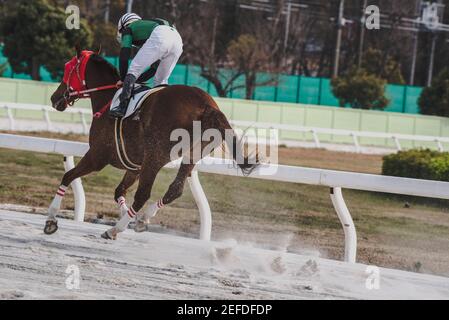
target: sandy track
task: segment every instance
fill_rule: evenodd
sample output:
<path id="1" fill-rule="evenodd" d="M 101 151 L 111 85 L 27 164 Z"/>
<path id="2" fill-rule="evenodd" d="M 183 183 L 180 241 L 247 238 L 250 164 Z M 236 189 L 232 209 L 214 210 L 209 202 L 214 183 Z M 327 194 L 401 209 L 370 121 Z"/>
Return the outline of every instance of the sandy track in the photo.
<path id="1" fill-rule="evenodd" d="M 137 234 L 128 229 L 117 241 L 107 241 L 98 237 L 108 226 L 59 219 L 60 230 L 52 236 L 43 235 L 42 228 L 45 220 L 44 216 L 0 210 L 0 299 L 334 299 L 371 299 L 380 298 L 391 299 L 449 299 L 449 279 L 388 269 L 380 268 L 380 290 L 366 290 L 366 266 L 359 264 L 352 265 L 335 261 L 239 245 L 234 242 L 207 242 L 165 234 L 151 233 Z M 66 286 L 68 265 L 75 265 L 80 270 L 80 286 L 78 290 L 69 290 Z"/>

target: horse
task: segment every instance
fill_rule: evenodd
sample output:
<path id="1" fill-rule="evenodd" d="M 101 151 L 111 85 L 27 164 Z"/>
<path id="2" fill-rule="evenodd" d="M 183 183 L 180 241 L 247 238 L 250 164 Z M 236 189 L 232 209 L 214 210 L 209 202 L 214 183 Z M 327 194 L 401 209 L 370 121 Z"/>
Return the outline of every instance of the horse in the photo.
<path id="1" fill-rule="evenodd" d="M 170 136 L 175 129 L 184 129 L 192 136 L 194 122 L 200 122 L 202 134 L 209 129 L 219 130 L 221 140 L 219 144 L 226 144 L 230 148 L 234 161 L 245 175 L 250 174 L 259 164 L 257 157 L 244 155 L 245 149 L 217 104 L 208 93 L 199 88 L 183 85 L 171 85 L 151 94 L 142 104 L 137 118 L 127 118 L 122 121 L 123 141 L 126 146 L 128 163 L 135 164 L 132 168 L 124 163 L 114 139 L 117 121 L 106 114 L 112 98 L 118 89 L 115 85 L 120 78 L 117 69 L 98 54 L 77 49 L 72 61 L 76 61 L 74 66 L 67 63 L 64 78 L 51 97 L 52 107 L 62 112 L 75 103 L 77 99 L 84 97 L 90 98 L 92 111 L 94 116 L 89 133 L 89 150 L 74 168 L 65 173 L 58 189 L 48 209 L 48 216 L 44 229 L 44 234 L 52 234 L 58 230 L 57 217 L 65 191 L 74 179 L 99 171 L 108 165 L 126 171 L 114 194 L 114 199 L 118 204 L 121 217 L 113 227 L 101 235 L 105 239 L 116 239 L 118 234 L 126 229 L 131 219 L 136 218 L 135 231 L 140 232 L 146 230 L 149 220 L 162 207 L 171 203 L 182 195 L 185 181 L 190 175 L 198 159 L 192 159 L 191 155 L 195 146 L 191 145 L 187 153 L 178 153 L 182 160 L 176 176 L 163 197 L 140 212 L 150 197 L 153 184 L 158 173 L 171 159 L 169 154 L 178 141 L 171 141 Z M 128 208 L 125 201 L 126 192 L 138 179 L 138 186 L 132 205 Z M 71 83 L 74 78 L 81 83 L 83 91 L 73 89 Z M 208 144 L 202 140 L 199 144 L 201 151 L 200 159 L 208 154 L 202 154 Z"/>

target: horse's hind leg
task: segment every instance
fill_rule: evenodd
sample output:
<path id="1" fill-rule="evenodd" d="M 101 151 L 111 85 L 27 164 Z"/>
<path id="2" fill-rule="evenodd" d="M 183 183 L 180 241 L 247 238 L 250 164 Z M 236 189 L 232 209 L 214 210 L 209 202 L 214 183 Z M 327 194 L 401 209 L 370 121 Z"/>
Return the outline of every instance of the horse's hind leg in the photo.
<path id="1" fill-rule="evenodd" d="M 150 218 L 154 217 L 159 209 L 168 204 L 172 202 L 181 196 L 183 192 L 185 181 L 190 174 L 194 167 L 194 164 L 188 164 L 182 163 L 175 179 L 171 184 L 168 189 L 164 196 L 156 202 L 152 204 L 145 210 L 143 214 L 139 214 L 137 217 L 137 221 L 136 225 L 134 229 L 137 232 L 141 232 L 146 231 Z"/>
<path id="2" fill-rule="evenodd" d="M 45 225 L 44 232 L 46 234 L 52 234 L 58 230 L 56 214 L 59 212 L 62 200 L 68 187 L 72 181 L 78 178 L 86 175 L 94 171 L 98 171 L 105 167 L 106 163 L 99 162 L 95 163 L 91 158 L 91 154 L 89 151 L 80 161 L 76 167 L 72 169 L 65 173 L 63 177 L 59 188 L 54 198 L 49 207 L 48 212 L 48 218 Z"/>
<path id="3" fill-rule="evenodd" d="M 135 171 L 127 170 L 122 180 L 115 190 L 114 200 L 118 203 L 120 212 L 120 217 L 127 213 L 128 209 L 125 198 L 127 190 L 133 185 L 138 178 L 140 173 L 140 171 Z"/>
<path id="4" fill-rule="evenodd" d="M 104 232 L 101 236 L 106 239 L 115 239 L 118 233 L 123 232 L 127 227 L 131 219 L 135 217 L 137 213 L 143 206 L 150 197 L 152 187 L 158 172 L 164 165 L 167 161 L 163 161 L 152 156 L 147 158 L 142 166 L 139 182 L 139 185 L 134 197 L 134 201 L 132 206 L 128 210 L 126 214 L 124 214 L 114 227 Z M 154 155 L 154 153 L 146 153 L 147 154 Z"/>

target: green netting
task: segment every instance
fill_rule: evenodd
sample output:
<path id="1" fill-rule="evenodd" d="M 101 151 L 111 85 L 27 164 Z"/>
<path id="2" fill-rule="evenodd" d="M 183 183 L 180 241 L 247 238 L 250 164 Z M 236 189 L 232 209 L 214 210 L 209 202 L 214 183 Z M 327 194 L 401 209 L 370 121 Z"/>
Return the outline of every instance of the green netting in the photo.
<path id="1" fill-rule="evenodd" d="M 420 111 L 418 104 L 418 100 L 422 92 L 423 88 L 417 87 L 412 87 L 409 86 L 405 87 L 406 92 L 405 97 L 405 113 L 417 114 L 421 112 Z"/>
<path id="2" fill-rule="evenodd" d="M 26 74 L 20 73 L 15 73 L 13 72 L 11 76 L 11 78 L 15 79 L 24 80 L 30 80 L 31 78 L 31 76 Z"/>
<path id="3" fill-rule="evenodd" d="M 282 102 L 286 102 L 297 103 L 298 101 L 298 88 L 299 76 L 281 75 L 279 78 L 278 84 L 277 97 L 276 101 Z"/>
<path id="4" fill-rule="evenodd" d="M 219 70 L 218 77 L 220 80 L 223 89 L 227 86 L 232 79 L 235 74 L 232 70 L 220 68 Z M 208 89 L 208 93 L 213 96 L 217 97 L 218 95 L 216 87 L 211 83 L 210 82 Z M 237 89 L 234 93 L 236 97 L 244 98 L 244 92 L 239 93 Z M 244 84 L 245 83 L 241 80 L 230 84 L 232 86 Z M 229 97 L 231 96 L 231 92 L 228 92 L 227 96 Z"/>
<path id="5" fill-rule="evenodd" d="M 118 59 L 119 61 L 118 57 L 105 57 L 106 60 L 110 63 L 117 68 L 119 67 L 119 63 Z"/>
<path id="6" fill-rule="evenodd" d="M 224 88 L 227 86 L 227 97 L 241 98 L 245 98 L 245 89 L 244 91 L 245 80 L 244 82 L 245 77 L 241 76 L 234 81 L 232 81 L 236 74 L 234 71 L 228 69 L 220 68 L 219 73 L 219 78 Z M 211 84 L 211 89 L 209 93 L 216 93 L 215 87 Z M 232 89 L 236 87 L 240 87 L 242 88 Z"/>
<path id="7" fill-rule="evenodd" d="M 216 97 L 218 96 L 217 90 L 216 90 L 215 86 L 211 83 L 209 87 L 209 91 L 208 92 L 211 96 Z"/>
<path id="8" fill-rule="evenodd" d="M 241 88 L 232 90 L 230 94 L 230 97 L 233 98 L 244 99 L 246 95 L 246 89 L 243 87 Z M 233 86 L 243 86 L 245 85 L 245 78 L 244 76 L 240 76 L 235 82 Z"/>
<path id="9" fill-rule="evenodd" d="M 320 105 L 331 106 L 339 106 L 339 102 L 337 98 L 333 95 L 331 87 L 331 80 L 329 79 L 322 78 L 321 80 L 320 101 Z"/>
<path id="10" fill-rule="evenodd" d="M 169 83 L 172 84 L 186 84 L 187 68 L 185 65 L 177 65 L 174 69 L 169 79 Z"/>
<path id="11" fill-rule="evenodd" d="M 320 87 L 320 79 L 318 78 L 301 77 L 300 79 L 299 100 L 300 103 L 309 104 L 313 104 L 318 105 L 319 103 Z"/>
<path id="12" fill-rule="evenodd" d="M 276 86 L 272 85 L 270 86 L 260 86 L 256 87 L 254 94 L 254 99 L 256 100 L 271 101 L 276 101 Z M 269 83 L 275 80 L 273 78 L 270 74 L 265 73 L 261 73 L 257 75 L 257 83 Z"/>
<path id="13" fill-rule="evenodd" d="M 207 80 L 200 75 L 201 73 L 201 68 L 198 66 L 194 66 L 188 65 L 187 68 L 187 82 L 186 84 L 190 86 L 194 86 L 203 89 L 203 90 L 208 91 L 208 87 L 209 85 Z"/>
<path id="14" fill-rule="evenodd" d="M 12 70 L 9 64 L 8 64 L 5 71 L 4 72 L 2 76 L 6 78 L 12 78 L 13 74 Z M 7 62 L 7 59 L 3 57 L 0 57 L 0 65 Z"/>
<path id="15" fill-rule="evenodd" d="M 392 112 L 404 112 L 404 94 L 405 86 L 397 85 L 388 85 L 386 89 L 386 95 L 389 100 L 390 98 L 390 102 L 387 108 L 385 108 L 385 111 Z"/>

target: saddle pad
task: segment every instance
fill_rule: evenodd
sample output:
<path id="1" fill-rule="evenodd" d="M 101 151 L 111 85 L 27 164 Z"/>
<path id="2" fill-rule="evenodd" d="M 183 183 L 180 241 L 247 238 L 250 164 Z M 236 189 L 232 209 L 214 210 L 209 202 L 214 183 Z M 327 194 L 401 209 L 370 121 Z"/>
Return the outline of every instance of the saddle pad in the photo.
<path id="1" fill-rule="evenodd" d="M 141 85 L 136 85 L 133 91 L 135 92 L 132 96 L 128 105 L 127 110 L 123 119 L 127 118 L 131 116 L 136 113 L 143 103 L 147 97 L 156 92 L 166 88 L 166 86 L 162 86 L 146 90 L 144 89 L 145 87 Z M 121 87 L 115 94 L 112 100 L 111 109 L 112 109 L 118 106 L 120 102 L 119 97 L 122 91 Z"/>

